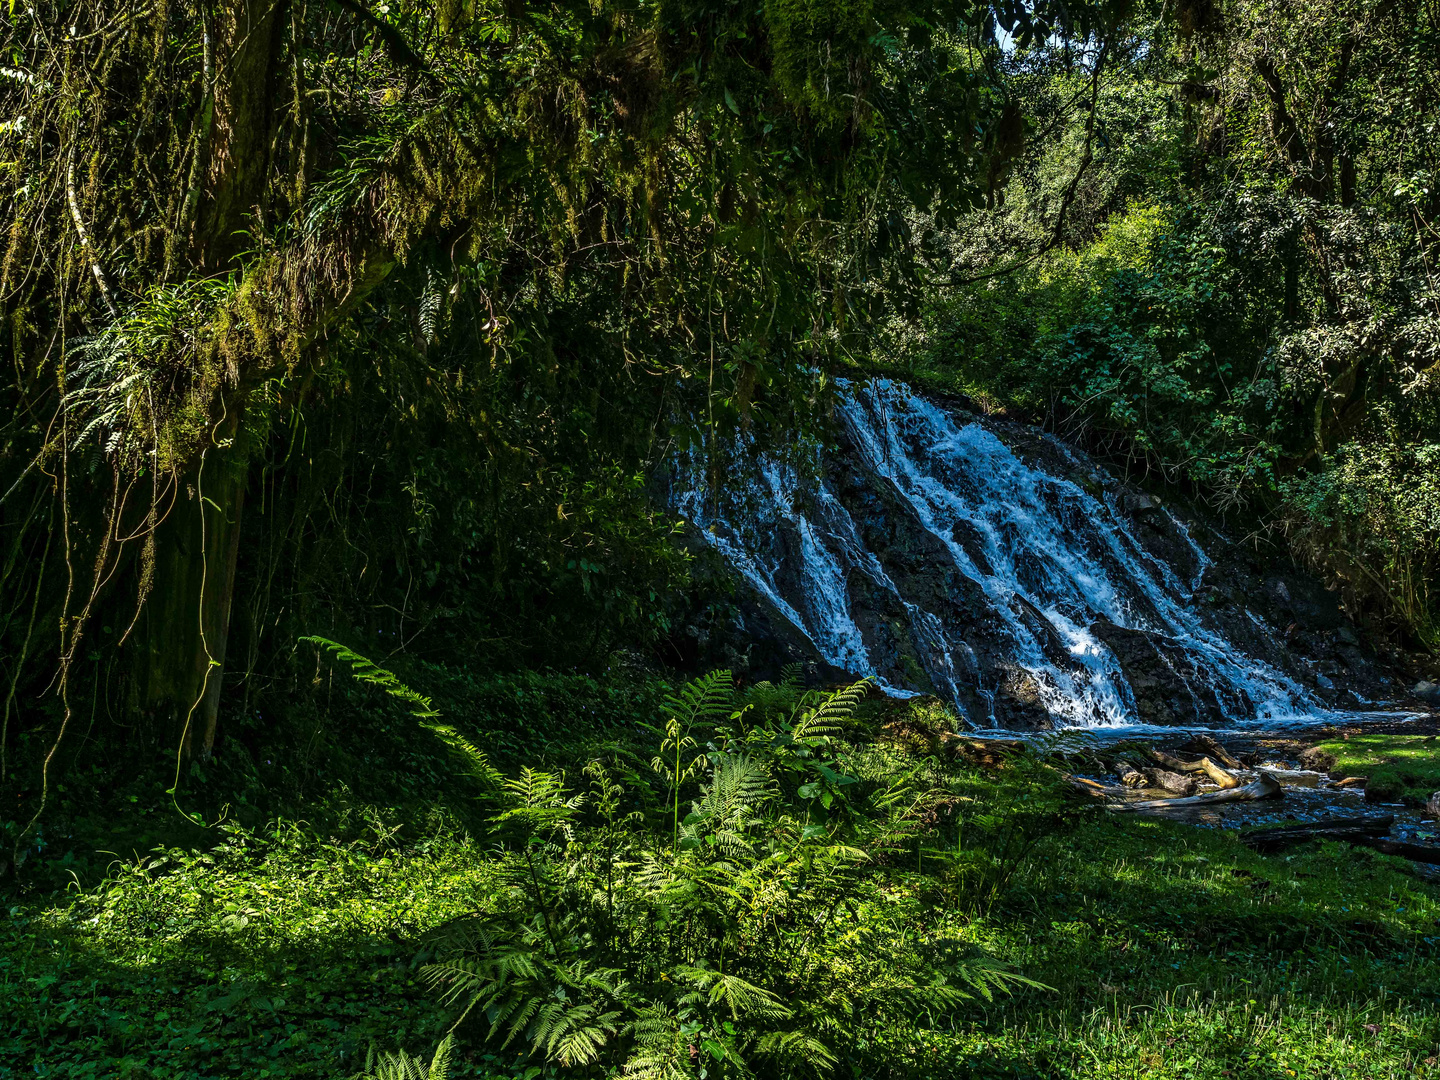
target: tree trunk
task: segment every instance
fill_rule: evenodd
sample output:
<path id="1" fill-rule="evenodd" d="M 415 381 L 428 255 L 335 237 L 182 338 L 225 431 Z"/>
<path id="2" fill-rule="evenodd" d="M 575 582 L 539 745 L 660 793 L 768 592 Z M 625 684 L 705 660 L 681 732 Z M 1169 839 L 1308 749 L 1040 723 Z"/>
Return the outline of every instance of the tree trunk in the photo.
<path id="1" fill-rule="evenodd" d="M 183 482 L 172 509 L 157 533 L 154 585 L 143 612 L 144 681 L 141 687 L 143 706 L 162 732 L 174 732 L 184 757 L 211 755 L 216 735 L 246 485 L 246 461 L 231 446 L 211 447 Z"/>
<path id="2" fill-rule="evenodd" d="M 230 388 L 220 392 L 231 399 L 214 401 L 215 426 L 207 434 L 207 449 L 183 472 L 175 502 L 155 536 L 154 584 L 142 617 L 144 659 L 140 692 L 144 710 L 179 741 L 183 757 L 209 757 L 216 737 L 246 483 L 247 455 L 239 444 L 243 395 Z M 205 181 L 191 250 L 201 272 L 230 269 L 251 241 L 246 233 L 263 223 L 276 118 L 277 80 L 283 76 L 287 0 L 220 0 L 211 22 L 214 38 L 213 125 L 205 150 Z"/>
<path id="3" fill-rule="evenodd" d="M 209 143 L 206 188 L 195 246 L 202 265 L 208 270 L 224 269 L 251 241 L 241 233 L 249 227 L 257 207 L 261 210 L 269 173 L 277 91 L 274 81 L 283 70 L 285 0 L 221 0 L 215 16 L 216 35 L 213 132 Z"/>

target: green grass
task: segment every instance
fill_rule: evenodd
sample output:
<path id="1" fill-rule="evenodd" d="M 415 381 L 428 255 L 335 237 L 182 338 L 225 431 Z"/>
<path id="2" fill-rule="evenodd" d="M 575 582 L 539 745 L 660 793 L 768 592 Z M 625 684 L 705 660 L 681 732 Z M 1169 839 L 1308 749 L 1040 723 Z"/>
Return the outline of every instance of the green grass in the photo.
<path id="1" fill-rule="evenodd" d="M 1315 749 L 1335 758 L 1330 770 L 1336 776 L 1363 776 L 1368 778 L 1367 791 L 1374 791 L 1384 801 L 1403 801 L 1412 805 L 1424 805 L 1432 793 L 1440 789 L 1440 743 L 1434 736 L 1386 734 L 1353 734 L 1347 739 L 1336 739 L 1317 744 Z"/>
<path id="2" fill-rule="evenodd" d="M 845 759 L 861 790 L 907 770 L 941 797 L 928 803 L 917 848 L 877 857 L 838 928 L 837 956 L 851 935 L 908 934 L 989 952 L 1050 989 L 1023 989 L 885 1026 L 842 1077 L 1010 1077 L 1118 1080 L 1440 1077 L 1440 892 L 1406 863 L 1362 849 L 1321 844 L 1270 857 L 1255 855 L 1226 833 L 1075 809 L 1053 827 L 1033 770 L 988 773 L 861 741 Z M 514 859 L 457 807 L 469 796 L 441 777 L 428 810 L 372 806 L 332 793 L 311 824 L 296 820 L 212 829 L 199 841 L 113 862 L 100 880 L 10 899 L 0 930 L 0 1077 L 345 1077 L 359 1069 L 370 1043 L 429 1056 L 451 1017 L 420 980 L 419 968 L 434 957 L 432 930 L 470 912 L 495 909 L 514 886 Z M 463 1027 L 455 1077 L 571 1075 L 483 1042 L 483 1025 Z M 1002 848 L 1016 823 L 1041 837 L 1010 877 Z"/>
<path id="3" fill-rule="evenodd" d="M 1095 821 L 1037 852 L 988 915 L 935 908 L 932 917 L 1055 989 L 1015 994 L 975 1008 L 954 1027 L 894 1031 L 893 1075 L 1176 1078 L 1183 1077 L 1388 1077 L 1440 1075 L 1424 1064 L 1440 1043 L 1440 906 L 1435 889 L 1389 858 L 1328 846 L 1286 858 L 1254 856 L 1228 836 L 1166 824 Z M 445 1016 L 417 980 L 425 931 L 475 907 L 495 885 L 494 864 L 483 848 L 447 832 L 405 844 L 383 838 L 337 845 L 288 824 L 257 834 L 232 831 L 205 856 L 173 853 L 118 867 L 100 888 L 11 907 L 0 941 L 0 1076 L 309 1077 L 349 1075 L 371 1042 L 428 1052 L 442 1033 Z M 930 905 L 937 882 L 925 873 L 895 869 L 889 885 L 895 907 Z M 462 1051 L 459 1076 L 519 1074 L 509 1056 L 489 1054 L 472 1040 Z"/>

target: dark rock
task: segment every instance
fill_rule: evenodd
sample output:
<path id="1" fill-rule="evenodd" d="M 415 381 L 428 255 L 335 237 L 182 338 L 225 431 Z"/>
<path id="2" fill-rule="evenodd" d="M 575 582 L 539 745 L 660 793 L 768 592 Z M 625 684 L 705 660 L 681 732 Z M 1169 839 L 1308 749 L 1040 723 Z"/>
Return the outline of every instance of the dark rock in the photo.
<path id="1" fill-rule="evenodd" d="M 1140 515 L 1159 511 L 1162 505 L 1159 499 L 1146 493 L 1141 492 L 1127 495 L 1122 499 L 1121 505 L 1126 512 L 1132 515 Z"/>
<path id="2" fill-rule="evenodd" d="M 1327 772 L 1334 768 L 1337 760 L 1334 754 L 1319 747 L 1309 747 L 1299 755 L 1298 761 L 1301 768 L 1318 772 Z"/>
<path id="3" fill-rule="evenodd" d="M 1405 790 L 1405 786 L 1400 776 L 1392 769 L 1383 766 L 1375 769 L 1367 780 L 1364 790 L 1364 797 L 1367 802 L 1378 803 L 1397 803 L 1401 801 Z"/>
<path id="4" fill-rule="evenodd" d="M 1122 627 L 1106 620 L 1099 620 L 1089 628 L 1091 633 L 1105 643 L 1114 653 L 1133 692 L 1139 719 L 1144 723 L 1162 725 L 1210 724 L 1222 719 L 1218 703 L 1205 687 L 1187 679 L 1196 675 L 1187 654 L 1159 635 Z"/>
<path id="5" fill-rule="evenodd" d="M 1432 705 L 1440 705 L 1440 686 L 1433 682 L 1421 680 L 1414 685 L 1411 690 L 1413 696 Z"/>

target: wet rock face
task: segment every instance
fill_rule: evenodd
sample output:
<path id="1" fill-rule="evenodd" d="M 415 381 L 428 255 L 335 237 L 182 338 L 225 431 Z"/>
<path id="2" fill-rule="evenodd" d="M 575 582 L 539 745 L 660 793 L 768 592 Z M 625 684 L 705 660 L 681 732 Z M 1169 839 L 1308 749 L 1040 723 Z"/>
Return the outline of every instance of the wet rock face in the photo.
<path id="1" fill-rule="evenodd" d="M 1161 636 L 1118 626 L 1105 619 L 1091 625 L 1090 631 L 1111 649 L 1134 695 L 1137 718 L 1141 723 L 1164 726 L 1213 726 L 1224 721 L 1223 705 L 1186 652 Z"/>
<path id="2" fill-rule="evenodd" d="M 1161 499 L 1115 479 L 1072 448 L 1034 429 L 941 409 L 892 383 L 850 389 L 840 405 L 837 444 L 803 467 L 767 459 L 756 461 L 753 483 L 721 492 L 719 513 L 712 493 L 678 484 L 671 503 L 699 527 L 696 536 L 728 565 L 740 587 L 731 627 L 708 635 L 742 676 L 772 677 L 785 662 L 800 660 L 816 675 L 870 676 L 889 693 L 931 693 L 949 702 L 969 725 L 1027 730 L 1106 724 L 1221 726 L 1233 722 L 1310 715 L 1331 705 L 1384 696 L 1385 681 L 1340 613 L 1333 596 L 1293 568 L 1265 566 L 1206 527 L 1186 524 Z"/>

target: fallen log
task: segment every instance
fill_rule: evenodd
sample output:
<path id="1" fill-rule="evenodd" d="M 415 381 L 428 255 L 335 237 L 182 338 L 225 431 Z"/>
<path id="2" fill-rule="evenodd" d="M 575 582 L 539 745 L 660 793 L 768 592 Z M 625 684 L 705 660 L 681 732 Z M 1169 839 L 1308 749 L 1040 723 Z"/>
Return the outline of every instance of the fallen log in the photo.
<path id="1" fill-rule="evenodd" d="M 1144 774 L 1125 761 L 1118 761 L 1115 772 L 1125 786 L 1133 788 L 1146 786 L 1148 781 Z"/>
<path id="2" fill-rule="evenodd" d="M 1184 762 L 1155 748 L 1149 748 L 1149 755 L 1159 764 L 1174 771 L 1190 773 L 1203 772 L 1222 789 L 1228 789 L 1240 786 L 1241 782 L 1237 777 L 1216 765 L 1206 756 L 1194 762 Z"/>
<path id="3" fill-rule="evenodd" d="M 1198 788 L 1198 782 L 1192 777 L 1162 769 L 1151 768 L 1142 770 L 1147 780 L 1154 786 L 1178 796 L 1186 797 L 1194 795 Z"/>
<path id="4" fill-rule="evenodd" d="M 1067 776 L 1067 781 L 1078 791 L 1088 796 L 1102 799 L 1120 790 L 1112 786 L 1100 783 L 1083 777 Z"/>
<path id="5" fill-rule="evenodd" d="M 1347 838 L 1347 842 L 1373 849 L 1385 854 L 1400 856 L 1409 860 L 1430 864 L 1440 864 L 1440 847 L 1418 845 L 1377 837 Z"/>
<path id="6" fill-rule="evenodd" d="M 1114 805 L 1109 808 L 1118 811 L 1163 810 L 1202 807 L 1232 802 L 1251 801 L 1283 797 L 1283 789 L 1277 780 L 1262 772 L 1254 782 L 1241 787 L 1202 794 L 1184 798 L 1154 800 Z"/>
<path id="7" fill-rule="evenodd" d="M 1323 818 L 1317 821 L 1250 831 L 1242 834 L 1240 838 L 1243 843 L 1260 853 L 1271 853 L 1315 839 L 1326 839 L 1352 842 L 1381 837 L 1388 833 L 1394 822 L 1393 815 L 1350 818 Z"/>
<path id="8" fill-rule="evenodd" d="M 1195 736 L 1179 748 L 1181 749 L 1205 755 L 1218 762 L 1229 770 L 1241 770 L 1246 767 L 1213 738 L 1204 734 Z"/>

